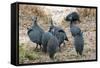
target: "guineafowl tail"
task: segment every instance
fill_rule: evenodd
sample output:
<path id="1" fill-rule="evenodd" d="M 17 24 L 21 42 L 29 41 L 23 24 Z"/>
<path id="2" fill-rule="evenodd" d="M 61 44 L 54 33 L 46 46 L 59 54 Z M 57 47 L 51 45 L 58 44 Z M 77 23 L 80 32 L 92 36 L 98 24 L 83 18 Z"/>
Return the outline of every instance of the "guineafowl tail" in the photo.
<path id="1" fill-rule="evenodd" d="M 63 40 L 69 41 L 65 32 L 63 31 L 65 30 L 61 30 L 57 31 L 60 32 L 64 33 L 65 37 L 65 39 Z"/>
<path id="2" fill-rule="evenodd" d="M 79 53 L 82 57 L 82 51 L 81 51 Z"/>

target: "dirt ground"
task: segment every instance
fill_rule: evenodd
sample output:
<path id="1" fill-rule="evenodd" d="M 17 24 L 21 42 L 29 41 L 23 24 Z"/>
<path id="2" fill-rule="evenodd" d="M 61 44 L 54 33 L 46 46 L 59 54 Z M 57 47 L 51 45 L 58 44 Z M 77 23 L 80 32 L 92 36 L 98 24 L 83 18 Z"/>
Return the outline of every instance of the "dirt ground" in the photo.
<path id="1" fill-rule="evenodd" d="M 40 62 L 38 63 L 47 62 L 54 62 L 69 61 L 86 60 L 92 60 L 96 59 L 96 14 L 95 9 L 89 9 L 91 10 L 84 9 L 88 11 L 86 12 L 91 12 L 87 14 L 83 11 L 85 15 L 84 17 L 80 12 L 83 12 L 82 11 L 81 7 L 80 9 L 79 7 L 78 10 L 76 8 L 72 8 L 68 7 L 68 8 L 63 7 L 65 8 L 53 7 L 54 8 L 50 7 L 45 7 L 41 6 L 43 7 L 28 5 L 29 6 L 24 5 L 20 5 L 19 12 L 19 47 L 20 45 L 19 50 L 19 62 L 20 64 L 25 63 L 36 63 Z M 35 50 L 36 44 L 31 41 L 30 40 L 27 34 L 27 27 L 30 27 L 32 24 L 31 18 L 33 15 L 37 15 L 38 17 L 38 24 L 39 24 L 41 28 L 43 28 L 44 31 L 48 31 L 50 24 L 49 22 L 52 17 L 53 20 L 55 25 L 60 27 L 63 28 L 66 33 L 69 40 L 68 42 L 66 41 L 65 40 L 66 44 L 64 47 L 62 43 L 61 49 L 61 52 L 57 52 L 55 55 L 55 59 L 53 60 L 50 59 L 48 55 L 49 54 L 44 54 L 39 48 L 39 46 L 37 50 Z M 84 46 L 83 55 L 81 56 L 77 56 L 77 54 L 75 50 L 75 48 L 73 44 L 73 37 L 71 35 L 69 26 L 69 22 L 64 21 L 64 17 L 68 14 L 74 11 L 78 12 L 80 15 L 81 22 L 77 25 L 80 27 L 83 32 L 84 42 Z M 79 11 L 79 9 L 80 11 L 79 13 Z"/>

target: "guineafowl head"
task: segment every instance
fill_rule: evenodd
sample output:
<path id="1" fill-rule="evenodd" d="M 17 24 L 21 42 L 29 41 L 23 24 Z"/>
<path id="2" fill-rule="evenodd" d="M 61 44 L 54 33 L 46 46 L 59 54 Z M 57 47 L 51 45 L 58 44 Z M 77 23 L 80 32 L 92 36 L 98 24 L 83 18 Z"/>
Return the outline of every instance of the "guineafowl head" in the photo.
<path id="1" fill-rule="evenodd" d="M 72 24 L 72 22 L 76 23 L 77 20 L 79 24 L 80 21 L 81 23 L 79 15 L 77 12 L 73 12 L 69 14 L 65 17 L 66 22 L 67 21 L 70 21 Z"/>
<path id="2" fill-rule="evenodd" d="M 32 21 L 34 25 L 37 25 L 37 16 L 32 16 Z"/>
<path id="3" fill-rule="evenodd" d="M 51 31 L 54 27 L 54 25 L 52 20 L 51 18 L 50 23 L 49 32 L 51 32 Z"/>
<path id="4" fill-rule="evenodd" d="M 32 21 L 36 21 L 37 19 L 37 17 L 36 16 L 32 16 Z"/>

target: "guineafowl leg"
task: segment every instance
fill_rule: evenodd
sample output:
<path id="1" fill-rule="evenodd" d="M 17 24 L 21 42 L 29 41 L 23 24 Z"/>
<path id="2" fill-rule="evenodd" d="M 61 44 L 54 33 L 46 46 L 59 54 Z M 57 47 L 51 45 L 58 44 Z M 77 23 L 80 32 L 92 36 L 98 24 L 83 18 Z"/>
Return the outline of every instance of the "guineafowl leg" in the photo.
<path id="1" fill-rule="evenodd" d="M 83 54 L 81 53 L 79 53 L 79 57 L 82 58 Z"/>
<path id="2" fill-rule="evenodd" d="M 76 58 L 80 57 L 79 56 L 78 52 L 77 51 Z"/>
<path id="3" fill-rule="evenodd" d="M 78 58 L 79 54 L 77 51 L 77 56 Z"/>
<path id="4" fill-rule="evenodd" d="M 77 58 L 81 58 L 83 56 L 79 54 L 79 52 L 77 52 Z"/>
<path id="5" fill-rule="evenodd" d="M 41 43 L 40 45 L 40 51 L 42 48 Z"/>
<path id="6" fill-rule="evenodd" d="M 61 52 L 61 48 L 59 44 L 59 52 Z"/>
<path id="7" fill-rule="evenodd" d="M 38 47 L 38 44 L 37 44 L 35 49 L 39 48 Z"/>
<path id="8" fill-rule="evenodd" d="M 63 46 L 65 47 L 65 42 L 63 42 Z"/>

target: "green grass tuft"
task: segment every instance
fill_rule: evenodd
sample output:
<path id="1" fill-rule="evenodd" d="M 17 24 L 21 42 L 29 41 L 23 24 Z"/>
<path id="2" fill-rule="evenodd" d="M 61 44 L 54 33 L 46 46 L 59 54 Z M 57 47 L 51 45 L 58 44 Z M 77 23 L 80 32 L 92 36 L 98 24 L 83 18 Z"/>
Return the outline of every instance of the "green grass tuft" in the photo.
<path id="1" fill-rule="evenodd" d="M 36 52 L 32 50 L 27 50 L 29 49 L 24 48 L 24 44 L 20 45 L 19 46 L 19 63 L 25 63 L 26 60 L 31 61 L 33 61 L 40 58 L 39 54 Z"/>

